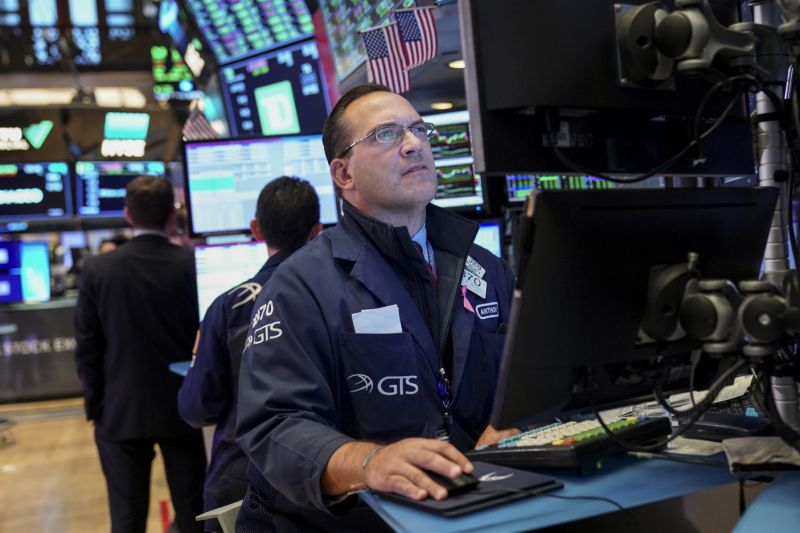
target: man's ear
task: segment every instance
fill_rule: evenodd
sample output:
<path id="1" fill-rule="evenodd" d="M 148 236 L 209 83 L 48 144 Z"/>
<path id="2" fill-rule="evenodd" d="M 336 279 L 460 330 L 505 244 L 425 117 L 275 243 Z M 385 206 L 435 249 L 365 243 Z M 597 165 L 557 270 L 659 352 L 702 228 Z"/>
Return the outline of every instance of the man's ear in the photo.
<path id="1" fill-rule="evenodd" d="M 250 221 L 250 226 L 251 232 L 253 236 L 256 241 L 263 241 L 265 240 L 258 226 L 256 218 Z"/>
<path id="2" fill-rule="evenodd" d="M 332 160 L 329 167 L 331 175 L 335 185 L 342 190 L 349 190 L 353 188 L 353 181 L 348 171 L 348 161 L 342 158 Z"/>
<path id="3" fill-rule="evenodd" d="M 126 205 L 123 209 L 123 214 L 125 219 L 130 225 L 133 228 L 134 224 L 128 209 Z"/>

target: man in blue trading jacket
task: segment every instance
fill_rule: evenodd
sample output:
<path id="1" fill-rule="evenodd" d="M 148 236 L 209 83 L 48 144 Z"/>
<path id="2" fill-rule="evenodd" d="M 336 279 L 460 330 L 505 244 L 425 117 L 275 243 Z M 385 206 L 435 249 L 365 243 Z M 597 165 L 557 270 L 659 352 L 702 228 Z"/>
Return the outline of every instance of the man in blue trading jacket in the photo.
<path id="1" fill-rule="evenodd" d="M 179 392 L 179 412 L 186 421 L 196 427 L 217 424 L 204 490 L 204 509 L 211 510 L 244 498 L 247 458 L 234 440 L 236 413 L 236 403 L 241 355 L 256 297 L 278 266 L 295 251 L 321 232 L 319 200 L 314 189 L 307 181 L 289 177 L 280 177 L 267 184 L 259 194 L 255 216 L 250 225 L 254 238 L 266 241 L 269 259 L 252 278 L 216 298 L 207 311 L 200 328 L 197 350 L 192 365 Z M 213 531 L 219 525 L 214 521 L 206 521 L 206 530 Z"/>
<path id="2" fill-rule="evenodd" d="M 471 472 L 473 467 L 461 452 L 480 442 L 495 442 L 499 435 L 488 423 L 513 288 L 513 275 L 507 264 L 473 242 L 478 225 L 430 204 L 438 187 L 429 137 L 432 131 L 406 99 L 379 85 L 361 85 L 343 95 L 324 125 L 323 140 L 333 180 L 344 202 L 341 222 L 283 263 L 258 298 L 242 361 L 237 429 L 240 444 L 263 477 L 260 482 L 248 476 L 248 490 L 237 521 L 237 532 L 375 529 L 386 526 L 350 492 L 364 488 L 399 493 L 415 499 L 447 497 L 447 492 L 423 471 L 427 470 L 451 477 Z"/>

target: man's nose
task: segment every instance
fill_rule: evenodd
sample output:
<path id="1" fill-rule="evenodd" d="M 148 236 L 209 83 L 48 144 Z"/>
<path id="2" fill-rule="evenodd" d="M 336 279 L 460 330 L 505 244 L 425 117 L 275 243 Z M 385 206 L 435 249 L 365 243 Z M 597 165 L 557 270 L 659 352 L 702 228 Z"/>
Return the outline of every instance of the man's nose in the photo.
<path id="1" fill-rule="evenodd" d="M 412 155 L 421 151 L 426 141 L 421 140 L 408 129 L 404 129 L 403 133 L 401 149 L 404 155 Z"/>

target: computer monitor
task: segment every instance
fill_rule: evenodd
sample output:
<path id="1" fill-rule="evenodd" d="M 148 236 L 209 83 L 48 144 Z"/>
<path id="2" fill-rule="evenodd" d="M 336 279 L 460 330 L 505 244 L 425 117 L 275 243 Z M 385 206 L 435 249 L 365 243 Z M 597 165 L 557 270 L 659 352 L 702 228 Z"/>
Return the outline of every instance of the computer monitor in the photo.
<path id="1" fill-rule="evenodd" d="M 125 204 L 126 187 L 131 180 L 142 175 L 165 177 L 165 164 L 160 161 L 79 161 L 75 163 L 76 212 L 81 217 L 122 217 Z"/>
<path id="2" fill-rule="evenodd" d="M 197 281 L 198 309 L 200 317 L 204 317 L 208 308 L 217 297 L 225 292 L 230 290 L 253 276 L 261 268 L 268 258 L 268 252 L 264 242 L 249 242 L 247 243 L 236 243 L 201 246 L 196 246 L 194 250 Z"/>
<path id="3" fill-rule="evenodd" d="M 592 189 L 610 189 L 615 187 L 615 183 L 592 176 L 569 175 L 567 176 L 555 175 L 505 175 L 508 202 L 512 204 L 524 202 L 532 190 L 544 190 L 565 189 L 569 190 Z"/>
<path id="4" fill-rule="evenodd" d="M 522 289 L 515 294 L 492 415 L 494 427 L 509 427 L 525 422 L 545 420 L 578 411 L 637 403 L 652 395 L 653 380 L 660 379 L 665 391 L 688 387 L 689 352 L 699 345 L 686 339 L 669 342 L 647 341 L 640 332 L 651 276 L 662 266 L 686 263 L 689 252 L 699 253 L 699 268 L 703 277 L 737 281 L 757 278 L 778 195 L 776 188 L 720 188 L 716 189 L 621 189 L 606 191 L 541 191 L 533 201 L 533 231 L 528 243 L 523 243 L 518 282 Z M 700 369 L 696 384 L 708 384 Z"/>
<path id="5" fill-rule="evenodd" d="M 48 301 L 50 297 L 50 273 L 49 250 L 47 242 L 9 241 L 0 241 L 0 303 L 39 302 Z"/>
<path id="6" fill-rule="evenodd" d="M 502 225 L 500 221 L 486 221 L 480 223 L 478 232 L 475 238 L 474 242 L 479 245 L 487 249 L 497 256 L 502 258 L 503 242 Z"/>
<path id="7" fill-rule="evenodd" d="M 485 201 L 481 176 L 474 171 L 469 124 L 469 115 L 467 110 L 461 110 L 422 115 L 422 119 L 433 123 L 436 127 L 431 143 L 438 180 L 438 188 L 433 203 L 441 207 L 478 211 L 482 209 Z"/>
<path id="8" fill-rule="evenodd" d="M 0 222 L 9 222 L 42 219 L 63 219 L 72 216 L 72 205 L 70 195 L 70 173 L 68 163 L 62 162 L 6 163 L 0 164 L 0 215 Z"/>
<path id="9" fill-rule="evenodd" d="M 248 232 L 251 221 L 255 214 L 258 195 L 267 182 L 283 175 L 300 177 L 310 182 L 319 196 L 321 223 L 332 224 L 337 222 L 337 204 L 332 180 L 322 144 L 321 134 L 274 137 L 247 138 L 186 142 L 184 146 L 184 158 L 187 200 L 192 235 L 201 235 Z"/>
<path id="10" fill-rule="evenodd" d="M 321 132 L 330 106 L 328 101 L 324 75 L 319 60 L 319 50 L 314 40 L 309 40 L 228 65 L 220 69 L 220 78 L 232 136 L 269 136 L 289 134 L 309 134 Z"/>
<path id="11" fill-rule="evenodd" d="M 694 138 L 694 121 L 702 100 L 717 79 L 711 82 L 701 77 L 677 76 L 673 88 L 650 89 L 633 87 L 621 73 L 616 18 L 625 12 L 615 0 L 538 0 L 534 2 L 458 0 L 463 56 L 470 68 L 464 72 L 476 171 L 494 174 L 566 174 L 579 172 L 595 175 L 640 175 L 659 167 L 684 150 Z M 755 172 L 750 121 L 745 98 L 736 99 L 730 115 L 704 142 L 706 158 L 700 161 L 697 150 L 689 150 L 661 173 L 670 175 L 715 176 L 751 175 Z M 713 98 L 700 119 L 701 131 L 705 131 L 737 93 L 732 92 Z M 710 2 L 717 18 L 724 27 L 738 21 L 737 2 Z M 633 0 L 625 5 L 643 5 L 647 0 Z M 642 54 L 655 47 L 640 45 Z M 724 62 L 723 53 L 716 58 Z"/>

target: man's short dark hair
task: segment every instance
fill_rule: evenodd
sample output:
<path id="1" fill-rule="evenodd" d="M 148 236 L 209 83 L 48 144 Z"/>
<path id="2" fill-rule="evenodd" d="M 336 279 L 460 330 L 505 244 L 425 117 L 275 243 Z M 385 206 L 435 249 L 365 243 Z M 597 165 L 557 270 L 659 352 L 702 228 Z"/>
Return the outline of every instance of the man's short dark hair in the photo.
<path id="1" fill-rule="evenodd" d="M 162 230 L 166 227 L 170 216 L 174 210 L 174 194 L 171 185 L 163 178 L 152 176 L 139 176 L 130 182 L 126 188 L 125 205 L 135 228 Z"/>
<path id="2" fill-rule="evenodd" d="M 349 127 L 344 123 L 343 116 L 346 109 L 352 102 L 368 94 L 375 92 L 392 92 L 390 88 L 384 85 L 376 84 L 363 84 L 355 87 L 344 94 L 338 101 L 325 121 L 323 129 L 323 144 L 328 164 L 334 159 L 353 141 L 350 137 Z"/>
<path id="3" fill-rule="evenodd" d="M 320 216 L 320 209 L 318 197 L 314 189 L 308 181 L 294 177 L 281 176 L 267 184 L 261 191 L 257 200 L 256 217 L 257 225 L 268 245 L 282 251 L 291 251 L 299 248 L 305 244 L 313 226 L 319 222 Z"/>

